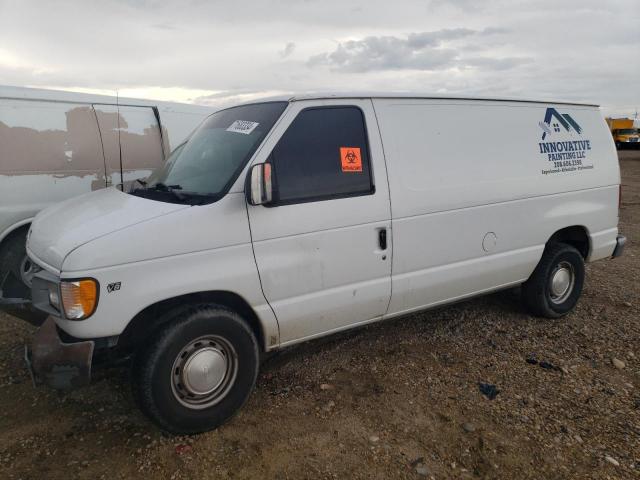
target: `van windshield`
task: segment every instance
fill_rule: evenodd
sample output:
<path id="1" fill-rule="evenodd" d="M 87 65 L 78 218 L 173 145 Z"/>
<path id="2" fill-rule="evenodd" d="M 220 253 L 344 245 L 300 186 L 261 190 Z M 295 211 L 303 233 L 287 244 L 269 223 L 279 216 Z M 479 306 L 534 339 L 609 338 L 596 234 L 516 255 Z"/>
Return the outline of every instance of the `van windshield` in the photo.
<path id="1" fill-rule="evenodd" d="M 235 107 L 219 111 L 207 118 L 191 135 L 186 142 L 175 148 L 164 165 L 148 178 L 146 182 L 139 181 L 141 187 L 130 190 L 131 194 L 147 198 L 174 203 L 202 204 L 211 203 L 223 197 L 231 187 L 248 161 L 287 106 L 287 102 L 270 102 Z"/>

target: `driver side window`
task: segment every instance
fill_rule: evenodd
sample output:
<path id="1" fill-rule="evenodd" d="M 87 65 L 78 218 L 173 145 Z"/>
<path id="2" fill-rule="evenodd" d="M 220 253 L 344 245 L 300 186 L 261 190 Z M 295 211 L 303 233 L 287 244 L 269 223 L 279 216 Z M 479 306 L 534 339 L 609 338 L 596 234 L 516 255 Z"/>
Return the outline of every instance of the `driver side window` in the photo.
<path id="1" fill-rule="evenodd" d="M 374 189 L 369 158 L 369 151 L 364 116 L 358 107 L 344 106 L 346 107 L 325 107 L 305 109 L 299 113 L 273 150 L 270 159 L 274 172 L 274 199 L 276 204 L 286 204 L 326 200 L 345 197 L 372 194 Z"/>

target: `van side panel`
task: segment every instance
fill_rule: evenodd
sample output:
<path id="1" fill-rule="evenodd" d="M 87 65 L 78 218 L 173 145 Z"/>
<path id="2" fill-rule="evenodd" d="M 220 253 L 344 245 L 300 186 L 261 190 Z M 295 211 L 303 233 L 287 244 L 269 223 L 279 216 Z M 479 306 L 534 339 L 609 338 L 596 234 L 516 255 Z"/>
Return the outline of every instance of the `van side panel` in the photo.
<path id="1" fill-rule="evenodd" d="M 468 208 L 393 220 L 394 249 L 392 283 L 393 293 L 389 313 L 401 312 L 460 298 L 523 282 L 529 277 L 541 257 L 546 242 L 553 233 L 571 224 L 580 225 L 588 224 L 600 233 L 592 236 L 593 252 L 605 253 L 610 256 L 615 245 L 616 228 L 610 229 L 604 218 L 616 214 L 617 188 L 603 187 L 596 189 Z M 494 232 L 498 239 L 492 250 L 486 252 L 482 242 L 488 232 Z"/>
<path id="2" fill-rule="evenodd" d="M 562 114 L 570 114 L 581 127 L 581 133 L 554 132 L 542 140 L 543 131 L 539 125 L 544 119 L 548 105 L 501 102 L 469 101 L 463 102 L 402 99 L 374 99 L 389 168 L 390 185 L 394 188 L 393 216 L 398 218 L 537 196 L 620 184 L 620 175 L 614 144 L 598 109 L 590 107 L 558 105 L 555 110 Z M 540 153 L 540 143 L 548 143 L 557 141 L 590 141 L 582 167 L 594 167 L 572 172 L 542 173 L 553 169 L 555 163 L 550 161 L 547 153 Z"/>
<path id="3" fill-rule="evenodd" d="M 374 103 L 379 122 L 389 174 L 394 248 L 392 274 L 393 296 L 388 314 L 392 315 L 520 283 L 528 278 L 538 262 L 546 242 L 555 231 L 568 226 L 583 226 L 590 236 L 590 260 L 612 255 L 617 231 L 617 200 L 620 177 L 615 151 L 605 123 L 597 108 L 565 105 L 523 104 L 507 102 L 395 99 L 376 99 Z"/>
<path id="4" fill-rule="evenodd" d="M 15 224 L 32 217 L 41 209 L 55 202 L 105 186 L 103 158 L 98 129 L 91 105 L 7 99 L 0 99 L 0 235 Z"/>

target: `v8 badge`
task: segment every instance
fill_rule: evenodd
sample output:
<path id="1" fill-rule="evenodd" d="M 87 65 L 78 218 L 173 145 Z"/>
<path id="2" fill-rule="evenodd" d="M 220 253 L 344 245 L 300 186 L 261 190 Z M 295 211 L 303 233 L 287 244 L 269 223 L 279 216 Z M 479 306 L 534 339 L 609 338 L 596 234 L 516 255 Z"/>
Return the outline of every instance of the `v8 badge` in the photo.
<path id="1" fill-rule="evenodd" d="M 107 293 L 111 293 L 115 291 L 119 291 L 121 287 L 121 282 L 113 282 L 115 283 L 108 284 L 107 287 Z"/>

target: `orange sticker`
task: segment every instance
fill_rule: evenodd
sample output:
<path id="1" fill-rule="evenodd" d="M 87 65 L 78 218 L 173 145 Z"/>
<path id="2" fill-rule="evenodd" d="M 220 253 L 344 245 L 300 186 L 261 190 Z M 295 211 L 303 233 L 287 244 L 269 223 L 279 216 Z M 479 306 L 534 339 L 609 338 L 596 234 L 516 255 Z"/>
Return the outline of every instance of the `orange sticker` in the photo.
<path id="1" fill-rule="evenodd" d="M 362 164 L 360 148 L 358 147 L 340 147 L 340 153 L 342 169 L 343 172 L 362 172 Z"/>

